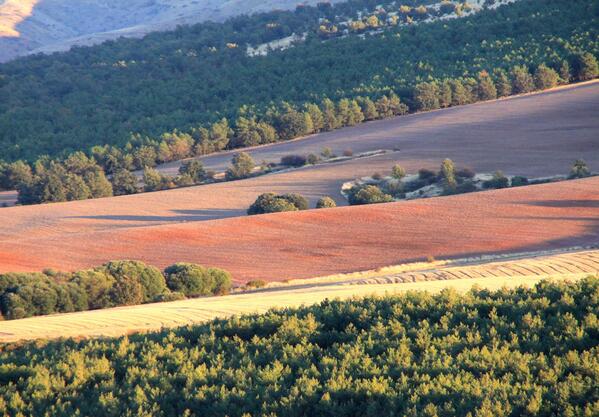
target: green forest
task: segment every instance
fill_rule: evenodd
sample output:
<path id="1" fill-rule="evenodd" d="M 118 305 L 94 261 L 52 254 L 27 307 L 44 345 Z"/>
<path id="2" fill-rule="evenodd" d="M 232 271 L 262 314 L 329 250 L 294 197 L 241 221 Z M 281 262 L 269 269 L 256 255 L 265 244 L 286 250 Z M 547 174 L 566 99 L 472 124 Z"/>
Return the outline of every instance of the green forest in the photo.
<path id="1" fill-rule="evenodd" d="M 226 120 L 227 126 L 235 128 L 235 138 L 224 146 L 234 147 L 256 140 L 268 141 L 287 138 L 299 131 L 293 127 L 282 133 L 276 124 L 290 109 L 301 110 L 306 104 L 367 97 L 374 101 L 393 94 L 412 111 L 436 105 L 435 101 L 418 101 L 416 85 L 434 82 L 440 87 L 446 79 L 456 79 L 467 85 L 484 71 L 495 75 L 497 70 L 513 71 L 515 66 L 534 72 L 542 63 L 568 80 L 577 81 L 584 52 L 594 59 L 598 54 L 599 0 L 524 0 L 467 17 L 424 24 L 392 25 L 371 34 L 360 25 L 343 36 L 323 36 L 319 21 L 338 25 L 339 16 L 354 17 L 359 10 L 373 11 L 378 2 L 362 0 L 332 6 L 300 7 L 293 11 L 281 11 L 234 18 L 222 24 L 205 23 L 152 34 L 142 39 L 120 39 L 92 47 L 78 47 L 66 53 L 26 57 L 0 66 L 0 160 L 12 162 L 22 158 L 31 162 L 41 156 L 62 157 L 79 150 L 90 153 L 93 146 L 115 145 L 123 149 L 144 142 L 161 142 L 161 135 L 180 132 L 201 138 L 208 136 L 221 145 L 219 132 L 212 133 L 214 123 Z M 279 39 L 294 33 L 308 33 L 305 41 L 285 51 L 274 51 L 265 56 L 247 56 L 245 47 Z M 417 12 L 416 8 L 401 16 L 405 21 Z M 405 1 L 406 7 L 431 2 Z"/>
<path id="2" fill-rule="evenodd" d="M 277 310 L 261 315 L 236 317 L 178 329 L 114 339 L 40 341 L 17 345 L 5 345 L 0 348 L 0 412 L 6 416 L 264 416 L 418 416 L 435 417 L 454 416 L 477 417 L 506 416 L 599 416 L 599 279 L 589 278 L 573 283 L 543 281 L 531 289 L 523 288 L 493 291 L 474 289 L 462 295 L 449 288 L 436 295 L 420 292 L 347 301 L 328 300 L 311 307 Z"/>

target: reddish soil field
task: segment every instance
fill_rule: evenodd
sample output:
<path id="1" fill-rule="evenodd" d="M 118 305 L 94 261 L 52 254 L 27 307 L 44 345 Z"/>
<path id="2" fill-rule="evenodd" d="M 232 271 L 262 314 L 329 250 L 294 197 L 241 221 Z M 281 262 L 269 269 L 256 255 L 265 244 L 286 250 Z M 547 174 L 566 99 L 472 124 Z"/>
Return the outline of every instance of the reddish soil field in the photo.
<path id="1" fill-rule="evenodd" d="M 421 259 L 429 255 L 442 258 L 521 251 L 550 249 L 599 243 L 599 177 L 581 180 L 398 203 L 203 221 L 211 215 L 207 209 L 194 211 L 188 207 L 206 205 L 204 198 L 210 195 L 212 205 L 220 201 L 223 208 L 261 185 L 254 182 L 281 177 L 273 175 L 229 184 L 222 190 L 222 184 L 134 196 L 32 207 L 17 207 L 0 210 L 0 271 L 30 271 L 49 267 L 68 270 L 94 266 L 112 259 L 138 259 L 162 267 L 180 260 L 227 268 L 239 282 L 257 278 L 272 280 L 309 277 L 367 269 Z M 212 215 L 238 215 L 239 209 L 214 209 Z M 286 186 L 311 187 L 313 178 L 300 184 L 291 177 Z M 271 184 L 269 188 L 279 191 L 286 187 Z M 213 193 L 199 193 L 204 188 Z M 319 173 L 318 168 L 306 172 Z"/>

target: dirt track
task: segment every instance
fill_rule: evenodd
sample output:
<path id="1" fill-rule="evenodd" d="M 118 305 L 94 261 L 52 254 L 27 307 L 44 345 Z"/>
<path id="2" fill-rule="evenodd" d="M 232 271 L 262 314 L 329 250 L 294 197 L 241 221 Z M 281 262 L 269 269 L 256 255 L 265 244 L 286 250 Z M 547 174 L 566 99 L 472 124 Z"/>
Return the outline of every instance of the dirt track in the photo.
<path id="1" fill-rule="evenodd" d="M 42 206 L 6 208 L 0 211 L 8 226 L 0 230 L 0 271 L 37 270 L 47 267 L 70 269 L 94 266 L 111 259 L 140 259 L 161 267 L 177 261 L 187 261 L 222 267 L 231 271 L 237 281 L 259 278 L 275 280 L 310 277 L 374 268 L 421 259 L 429 255 L 439 258 L 466 257 L 471 255 L 571 247 L 597 243 L 599 232 L 599 176 L 589 179 L 455 196 L 371 206 L 351 207 L 207 221 L 202 221 L 205 210 L 194 211 L 188 207 L 205 202 L 195 188 L 127 197 Z M 248 193 L 245 187 L 255 189 L 252 183 L 258 179 L 231 184 L 230 192 Z M 222 203 L 239 197 L 218 192 L 213 195 L 212 204 Z"/>

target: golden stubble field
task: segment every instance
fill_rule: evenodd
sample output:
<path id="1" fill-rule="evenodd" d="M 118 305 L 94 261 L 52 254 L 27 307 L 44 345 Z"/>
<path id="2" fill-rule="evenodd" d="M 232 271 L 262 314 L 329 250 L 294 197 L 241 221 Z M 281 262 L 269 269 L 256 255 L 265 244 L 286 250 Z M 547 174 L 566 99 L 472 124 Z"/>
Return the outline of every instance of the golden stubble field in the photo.
<path id="1" fill-rule="evenodd" d="M 462 292 L 469 290 L 475 285 L 481 288 L 494 289 L 533 285 L 543 279 L 564 279 L 575 280 L 599 273 L 599 250 L 531 256 L 527 258 L 484 262 L 471 259 L 454 262 L 439 262 L 434 266 L 424 264 L 404 265 L 379 271 L 374 271 L 295 282 L 258 291 L 223 296 L 135 306 L 31 318 L 19 320 L 0 322 L 0 342 L 13 342 L 40 338 L 118 336 L 141 331 L 147 331 L 205 322 L 215 318 L 225 318 L 234 315 L 261 313 L 274 308 L 288 308 L 314 304 L 327 299 L 344 299 L 374 295 L 383 295 L 415 290 L 434 292 L 449 288 Z"/>

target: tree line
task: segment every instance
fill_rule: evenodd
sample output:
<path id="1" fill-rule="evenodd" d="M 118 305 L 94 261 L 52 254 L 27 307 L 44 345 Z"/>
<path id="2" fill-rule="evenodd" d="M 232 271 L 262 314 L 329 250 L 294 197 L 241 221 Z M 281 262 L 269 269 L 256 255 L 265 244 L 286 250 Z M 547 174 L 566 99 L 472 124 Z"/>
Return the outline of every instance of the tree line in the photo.
<path id="1" fill-rule="evenodd" d="M 30 166 L 27 162 L 0 163 L 0 189 L 18 189 L 20 204 L 29 204 L 77 200 L 135 193 L 141 190 L 138 179 L 130 171 L 144 169 L 143 190 L 152 191 L 199 184 L 213 177 L 214 173 L 207 172 L 198 161 L 185 163 L 176 178 L 166 177 L 153 168 L 159 164 L 230 149 L 235 149 L 283 141 L 311 134 L 355 125 L 362 122 L 404 115 L 411 111 L 424 111 L 461 105 L 550 88 L 573 81 L 591 80 L 599 75 L 599 67 L 596 59 L 590 52 L 575 57 L 571 66 L 565 59 L 555 69 L 541 63 L 531 74 L 526 66 L 514 66 L 508 73 L 502 69 L 495 69 L 492 74 L 484 70 L 479 72 L 476 78 L 443 79 L 419 83 L 412 89 L 413 107 L 409 108 L 394 91 L 380 97 L 360 96 L 354 99 L 343 98 L 337 102 L 325 98 L 321 103 L 306 103 L 299 108 L 288 103 L 270 107 L 261 117 L 247 107 L 241 108 L 239 117 L 233 122 L 223 118 L 207 127 L 194 128 L 187 132 L 175 131 L 163 134 L 156 140 L 136 134 L 123 149 L 108 145 L 92 147 L 89 156 L 79 151 L 72 154 L 62 161 L 43 157 Z M 235 160 L 226 176 L 226 180 L 241 179 L 249 174 L 234 175 Z"/>
<path id="2" fill-rule="evenodd" d="M 178 263 L 168 267 L 163 271 L 139 261 L 111 261 L 99 267 L 70 273 L 46 270 L 42 273 L 14 273 L 0 274 L 0 320 L 5 319 L 9 320 L 56 313 L 64 313 L 164 301 L 171 301 L 188 297 L 227 294 L 231 287 L 231 275 L 222 269 L 205 267 L 189 263 Z"/>
<path id="3" fill-rule="evenodd" d="M 415 100 L 413 93 L 416 85 L 435 81 L 441 89 L 444 80 L 460 79 L 468 85 L 486 68 L 492 75 L 496 68 L 510 72 L 514 65 L 536 70 L 543 62 L 560 73 L 564 59 L 569 62 L 572 75 L 577 78 L 578 57 L 588 53 L 595 58 L 599 53 L 597 30 L 598 4 L 593 0 L 523 0 L 494 10 L 487 10 L 462 19 L 390 28 L 375 36 L 350 36 L 322 41 L 317 34 L 318 19 L 357 15 L 358 11 L 375 9 L 377 2 L 367 1 L 322 5 L 236 18 L 222 24 L 206 23 L 148 35 L 143 39 L 123 39 L 92 47 L 76 48 L 66 53 L 28 57 L 0 65 L 0 159 L 10 162 L 22 159 L 32 162 L 42 155 L 64 158 L 75 150 L 88 152 L 91 146 L 114 146 L 128 154 L 128 144 L 148 137 L 160 143 L 174 140 L 160 137 L 166 132 L 184 132 L 207 148 L 204 153 L 221 146 L 222 132 L 211 127 L 225 118 L 239 133 L 231 136 L 240 144 L 273 141 L 272 127 L 280 138 L 287 138 L 302 127 L 292 124 L 281 130 L 277 123 L 290 124 L 289 118 L 269 117 L 269 109 L 283 107 L 277 111 L 285 114 L 284 102 L 302 113 L 306 103 L 320 104 L 328 97 L 337 107 L 342 99 L 355 100 L 359 97 L 369 97 L 373 102 L 393 91 L 412 110 L 431 104 Z M 266 56 L 248 57 L 244 47 L 303 32 L 309 33 L 305 42 L 283 51 L 273 51 Z M 171 159 L 177 154 L 163 145 L 156 159 Z M 455 86 L 452 101 L 462 102 L 460 88 Z M 431 2 L 405 1 L 404 5 L 414 7 Z M 106 157 L 119 160 L 109 148 Z M 152 160 L 151 150 L 149 157 L 142 153 L 137 157 Z"/>
<path id="4" fill-rule="evenodd" d="M 217 320 L 205 324 L 125 337 L 78 341 L 70 340 L 4 345 L 0 349 L 0 412 L 6 416 L 129 416 L 287 416 L 424 416 L 428 417 L 545 416 L 593 416 L 599 413 L 597 380 L 599 373 L 598 278 L 588 278 L 575 282 L 543 281 L 530 288 L 490 290 L 474 289 L 463 295 L 449 288 L 438 294 L 416 292 L 342 301 L 329 299 L 310 307 L 274 310 L 265 314 Z"/>

